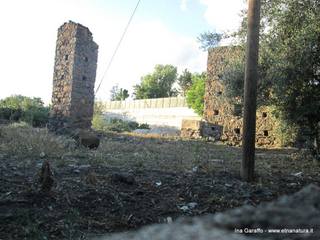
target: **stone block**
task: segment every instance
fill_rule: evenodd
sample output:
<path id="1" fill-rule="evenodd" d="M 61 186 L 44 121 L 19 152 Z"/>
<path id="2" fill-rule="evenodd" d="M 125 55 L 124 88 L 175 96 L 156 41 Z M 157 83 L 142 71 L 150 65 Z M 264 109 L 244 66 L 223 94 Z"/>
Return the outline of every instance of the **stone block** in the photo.
<path id="1" fill-rule="evenodd" d="M 181 129 L 185 129 L 200 130 L 202 126 L 202 121 L 200 120 L 195 120 L 183 119 L 182 122 Z"/>
<path id="2" fill-rule="evenodd" d="M 216 139 L 214 140 L 219 140 L 222 134 L 223 127 L 218 125 L 217 125 L 207 122 L 199 120 L 194 120 L 184 119 L 183 121 L 182 119 L 181 133 L 181 137 L 186 138 L 197 138 L 210 137 Z"/>
<path id="3" fill-rule="evenodd" d="M 208 122 L 204 122 L 202 126 L 202 134 L 201 132 L 202 137 L 210 137 L 215 139 L 216 140 L 220 140 L 221 137 L 223 132 L 223 126 L 214 124 Z"/>
<path id="4" fill-rule="evenodd" d="M 100 140 L 98 136 L 92 132 L 88 130 L 80 129 L 76 129 L 72 135 L 78 144 L 90 149 L 94 149 L 98 148 L 99 144 L 100 144 Z"/>

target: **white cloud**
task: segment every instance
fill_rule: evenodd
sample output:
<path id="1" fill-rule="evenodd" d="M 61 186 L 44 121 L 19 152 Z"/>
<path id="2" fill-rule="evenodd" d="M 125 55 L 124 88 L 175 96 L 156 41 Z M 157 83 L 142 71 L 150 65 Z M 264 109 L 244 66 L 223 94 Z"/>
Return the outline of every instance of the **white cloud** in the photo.
<path id="1" fill-rule="evenodd" d="M 178 67 L 180 71 L 185 68 L 187 68 L 192 71 L 196 71 L 200 72 L 206 70 L 206 54 L 200 51 L 197 43 L 195 39 L 181 36 L 169 31 L 161 22 L 152 22 L 136 23 L 131 26 L 123 43 L 104 82 L 101 91 L 98 95 L 99 98 L 109 93 L 110 87 L 118 83 L 122 87 L 131 89 L 132 86 L 140 82 L 141 76 L 153 71 L 154 66 L 157 64 L 171 64 Z"/>
<path id="2" fill-rule="evenodd" d="M 200 2 L 207 7 L 204 16 L 208 23 L 215 28 L 215 30 L 219 32 L 236 30 L 240 26 L 241 20 L 240 15 L 240 11 L 246 7 L 245 1 L 241 0 L 200 0 Z"/>
<path id="3" fill-rule="evenodd" d="M 72 20 L 89 27 L 95 40 L 99 46 L 98 67 L 97 71 L 96 86 L 99 82 L 125 26 L 128 20 L 129 13 L 123 13 L 123 16 L 117 15 L 109 10 L 95 5 L 100 3 L 86 0 L 71 0 L 67 1 L 61 0 L 48 1 L 36 0 L 12 0 L 0 2 L 0 27 L 2 34 L 0 41 L 0 50 L 1 54 L 0 63 L 0 85 L 0 99 L 13 94 L 20 94 L 40 97 L 49 103 L 51 98 L 53 69 L 56 37 L 58 27 L 67 21 Z M 155 64 L 173 64 L 181 70 L 186 67 L 192 71 L 206 71 L 206 54 L 200 51 L 195 38 L 182 36 L 170 31 L 160 22 L 141 22 L 134 18 L 132 23 L 97 96 L 102 99 L 106 99 L 112 86 L 118 83 L 120 87 L 131 88 L 134 84 L 139 83 L 140 77 L 152 71 Z"/>

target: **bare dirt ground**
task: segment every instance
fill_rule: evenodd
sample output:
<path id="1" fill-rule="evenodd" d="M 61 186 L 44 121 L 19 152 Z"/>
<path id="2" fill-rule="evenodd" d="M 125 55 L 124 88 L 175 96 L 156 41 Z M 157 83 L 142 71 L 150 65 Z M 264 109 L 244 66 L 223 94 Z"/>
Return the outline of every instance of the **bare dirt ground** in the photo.
<path id="1" fill-rule="evenodd" d="M 157 138 L 138 136 L 127 134 L 107 134 L 102 140 L 101 144 L 97 150 L 89 150 L 75 147 L 70 139 L 53 136 L 45 130 L 33 129 L 24 126 L 0 127 L 0 239 L 88 239 L 92 236 L 135 229 L 147 224 L 171 222 L 180 216 L 192 216 L 218 212 L 245 204 L 256 205 L 263 201 L 271 201 L 281 195 L 295 192 L 311 182 L 320 185 L 319 166 L 314 164 L 308 155 L 293 149 L 258 149 L 256 155 L 256 181 L 250 184 L 242 182 L 239 176 L 241 149 L 204 141 L 190 141 L 174 138 Z M 42 192 L 38 179 L 42 164 L 46 159 L 49 163 L 54 174 L 54 182 L 50 192 Z"/>

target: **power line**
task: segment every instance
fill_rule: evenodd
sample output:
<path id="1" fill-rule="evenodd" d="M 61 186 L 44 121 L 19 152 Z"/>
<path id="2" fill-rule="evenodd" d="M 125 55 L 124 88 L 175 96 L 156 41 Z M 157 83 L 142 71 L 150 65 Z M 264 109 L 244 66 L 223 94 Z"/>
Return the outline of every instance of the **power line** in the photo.
<path id="1" fill-rule="evenodd" d="M 96 95 L 98 91 L 99 90 L 102 83 L 107 73 L 110 68 L 114 58 L 121 44 L 122 40 L 123 40 L 126 33 L 132 20 L 139 5 L 141 0 L 138 0 L 138 1 L 132 13 L 121 37 L 119 41 L 111 58 L 103 75 L 97 88 L 95 92 Z"/>

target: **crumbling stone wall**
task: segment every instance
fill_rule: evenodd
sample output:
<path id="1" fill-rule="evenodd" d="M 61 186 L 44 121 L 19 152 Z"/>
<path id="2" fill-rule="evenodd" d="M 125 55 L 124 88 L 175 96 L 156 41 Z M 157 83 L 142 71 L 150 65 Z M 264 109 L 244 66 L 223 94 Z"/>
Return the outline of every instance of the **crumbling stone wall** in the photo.
<path id="1" fill-rule="evenodd" d="M 208 54 L 207 71 L 207 77 L 205 93 L 205 103 L 204 116 L 205 120 L 215 125 L 220 125 L 222 130 L 221 135 L 221 140 L 225 141 L 233 145 L 240 145 L 242 140 L 243 118 L 242 119 L 243 107 L 240 101 L 236 99 L 231 102 L 225 95 L 225 87 L 221 78 L 223 72 L 228 63 L 229 59 L 243 51 L 240 47 L 220 47 L 209 50 Z M 276 124 L 268 107 L 264 106 L 257 109 L 256 134 L 256 144 L 259 146 L 274 146 L 278 144 L 276 137 L 275 130 Z"/>
<path id="2" fill-rule="evenodd" d="M 209 140 L 217 140 L 221 138 L 222 127 L 217 125 L 212 124 L 206 121 L 199 120 L 193 119 L 183 119 L 182 121 L 181 128 L 181 132 L 180 136 L 183 138 L 199 139 L 204 137 L 208 139 Z"/>
<path id="3" fill-rule="evenodd" d="M 55 130 L 69 128 L 90 128 L 93 114 L 94 98 L 94 88 L 97 64 L 98 46 L 93 40 L 92 34 L 88 28 L 77 23 L 71 21 L 62 25 L 58 30 L 58 34 L 56 46 L 55 60 L 53 82 L 52 107 L 50 123 L 50 127 Z"/>

